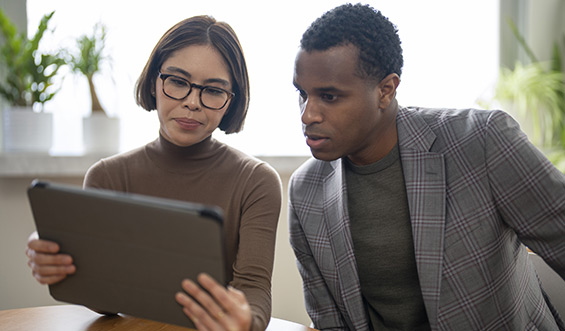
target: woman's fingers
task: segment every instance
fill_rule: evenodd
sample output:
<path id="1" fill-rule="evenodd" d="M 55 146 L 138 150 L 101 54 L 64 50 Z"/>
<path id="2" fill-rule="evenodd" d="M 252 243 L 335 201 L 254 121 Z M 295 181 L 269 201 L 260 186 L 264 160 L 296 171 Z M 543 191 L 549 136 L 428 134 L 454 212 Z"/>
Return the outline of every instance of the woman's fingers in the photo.
<path id="1" fill-rule="evenodd" d="M 190 280 L 185 280 L 181 283 L 183 288 L 190 296 L 181 292 L 177 294 L 176 299 L 183 307 L 185 313 L 194 323 L 199 330 L 249 330 L 251 323 L 251 312 L 245 296 L 241 291 L 231 288 L 227 289 L 218 283 L 208 275 L 202 274 L 198 276 L 198 281 L 202 286 L 202 288 Z"/>
<path id="2" fill-rule="evenodd" d="M 56 243 L 51 241 L 38 239 L 34 239 L 30 236 L 27 247 L 27 250 L 32 250 L 37 252 L 48 253 L 54 254 L 59 252 L 59 245 Z"/>
<path id="3" fill-rule="evenodd" d="M 221 309 L 229 314 L 231 318 L 236 320 L 238 324 L 244 325 L 250 323 L 251 315 L 250 308 L 245 296 L 242 292 L 230 286 L 227 289 L 218 283 L 207 274 L 200 274 L 198 278 L 199 283 L 214 297 L 215 301 L 221 305 Z"/>
<path id="4" fill-rule="evenodd" d="M 40 284 L 45 285 L 51 285 L 59 282 L 66 278 L 68 276 L 65 274 L 60 274 L 49 276 L 47 276 L 41 275 L 35 272 L 32 273 L 33 276 Z"/>
<path id="5" fill-rule="evenodd" d="M 203 322 L 216 321 L 222 320 L 225 316 L 225 312 L 207 292 L 201 288 L 191 280 L 186 279 L 182 283 L 183 289 L 193 298 L 188 298 L 187 305 L 193 315 Z"/>
<path id="6" fill-rule="evenodd" d="M 45 253 L 31 249 L 26 250 L 26 255 L 28 256 L 29 260 L 36 264 L 43 265 L 55 265 L 66 266 L 71 265 L 73 261 L 71 256 L 67 254 L 55 254 Z"/>
<path id="7" fill-rule="evenodd" d="M 65 254 L 55 254 L 59 252 L 59 246 L 57 243 L 45 240 L 37 239 L 37 233 L 35 232 L 29 236 L 26 252 L 26 256 L 28 257 L 28 265 L 32 270 L 33 277 L 40 283 L 50 285 L 58 282 L 66 278 L 68 274 L 72 274 L 76 271 L 76 267 L 73 264 L 72 256 Z"/>
<path id="8" fill-rule="evenodd" d="M 211 330 L 220 329 L 219 324 L 217 324 L 209 314 L 208 312 L 203 309 L 200 305 L 187 295 L 184 293 L 180 292 L 176 294 L 176 298 L 177 302 L 183 306 L 183 312 L 191 319 L 195 326 L 199 330 Z M 214 324 L 216 325 L 214 328 Z"/>
<path id="9" fill-rule="evenodd" d="M 29 259 L 28 264 L 32 271 L 33 277 L 40 283 L 50 285 L 58 282 L 64 279 L 67 275 L 72 274 L 76 271 L 76 267 L 71 264 L 57 265 L 38 263 L 35 261 L 50 261 L 67 260 L 71 260 L 69 256 L 42 256 L 45 254 L 35 254 L 35 259 Z"/>

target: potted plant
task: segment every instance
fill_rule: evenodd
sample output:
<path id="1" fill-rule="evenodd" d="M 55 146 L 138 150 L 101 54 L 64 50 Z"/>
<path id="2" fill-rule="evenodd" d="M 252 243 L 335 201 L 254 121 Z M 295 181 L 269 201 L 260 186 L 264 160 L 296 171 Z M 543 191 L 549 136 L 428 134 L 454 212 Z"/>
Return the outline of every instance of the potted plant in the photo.
<path id="1" fill-rule="evenodd" d="M 106 28 L 103 24 L 99 23 L 94 26 L 92 34 L 80 36 L 76 42 L 76 48 L 75 52 L 68 55 L 68 63 L 73 71 L 84 76 L 88 83 L 91 99 L 91 111 L 90 115 L 83 118 L 83 141 L 86 153 L 113 153 L 118 151 L 119 147 L 119 119 L 108 116 L 106 111 L 101 104 L 97 94 L 94 82 L 94 76 L 99 73 L 104 62 L 110 59 L 105 53 L 106 39 Z"/>
<path id="2" fill-rule="evenodd" d="M 34 36 L 30 39 L 23 33 L 19 33 L 14 25 L 1 8 L 0 10 L 0 31 L 3 37 L 0 49 L 0 97 L 9 105 L 3 111 L 3 118 L 4 150 L 11 152 L 47 152 L 51 146 L 52 136 L 52 114 L 43 112 L 43 105 L 54 97 L 58 90 L 54 86 L 54 79 L 60 67 L 66 63 L 58 53 L 53 54 L 43 53 L 38 50 L 40 42 L 48 28 L 48 24 L 54 13 L 47 14 L 41 20 Z"/>
<path id="3" fill-rule="evenodd" d="M 88 82 L 91 99 L 91 110 L 93 114 L 98 112 L 106 114 L 98 98 L 94 84 L 93 76 L 100 71 L 102 62 L 106 60 L 107 58 L 104 53 L 106 38 L 106 30 L 105 26 L 99 23 L 94 26 L 93 35 L 84 35 L 78 38 L 76 42 L 76 52 L 69 55 L 68 63 L 74 72 L 84 75 Z"/>

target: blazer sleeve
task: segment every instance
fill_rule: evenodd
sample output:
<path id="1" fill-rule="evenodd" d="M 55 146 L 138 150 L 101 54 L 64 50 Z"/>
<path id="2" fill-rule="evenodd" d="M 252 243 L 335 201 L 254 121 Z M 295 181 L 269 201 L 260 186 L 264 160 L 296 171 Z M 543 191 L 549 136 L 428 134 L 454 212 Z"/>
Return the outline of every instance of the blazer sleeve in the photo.
<path id="1" fill-rule="evenodd" d="M 289 187 L 289 211 L 288 209 L 290 243 L 296 257 L 297 266 L 303 282 L 303 289 L 306 309 L 316 329 L 323 330 L 346 330 L 347 328 L 342 317 L 339 309 L 320 271 L 307 237 L 314 235 L 305 233 L 302 223 L 306 221 L 299 218 L 297 210 L 295 209 L 296 201 L 300 201 L 299 209 L 303 207 L 303 199 L 292 192 L 296 189 L 292 178 Z M 318 250 L 325 249 L 318 246 Z"/>
<path id="2" fill-rule="evenodd" d="M 494 111 L 489 117 L 486 124 L 485 141 L 486 156 L 489 180 L 497 208 L 503 219 L 517 234 L 521 241 L 546 261 L 561 277 L 565 279 L 565 175 L 555 168 L 547 158 L 535 147 L 528 140 L 526 136 L 520 129 L 518 124 L 508 115 L 499 111 Z"/>

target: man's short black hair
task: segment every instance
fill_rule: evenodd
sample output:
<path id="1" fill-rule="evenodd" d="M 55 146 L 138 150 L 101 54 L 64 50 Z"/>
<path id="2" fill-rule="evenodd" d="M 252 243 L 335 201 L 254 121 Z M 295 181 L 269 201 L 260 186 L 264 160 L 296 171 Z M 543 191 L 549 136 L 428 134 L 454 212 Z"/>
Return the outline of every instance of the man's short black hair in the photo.
<path id="1" fill-rule="evenodd" d="M 345 4 L 330 10 L 312 23 L 302 36 L 301 48 L 306 51 L 323 51 L 333 47 L 351 44 L 357 47 L 359 51 L 359 64 L 360 74 L 365 78 L 375 79 L 379 81 L 391 73 L 401 74 L 403 62 L 401 43 L 395 26 L 378 11 L 368 5 L 356 4 Z"/>

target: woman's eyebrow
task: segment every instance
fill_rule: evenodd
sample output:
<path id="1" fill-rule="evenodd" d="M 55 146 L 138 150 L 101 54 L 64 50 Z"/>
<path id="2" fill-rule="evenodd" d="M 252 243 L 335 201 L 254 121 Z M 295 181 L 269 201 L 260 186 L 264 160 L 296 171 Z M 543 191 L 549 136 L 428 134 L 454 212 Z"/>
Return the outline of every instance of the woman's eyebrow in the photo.
<path id="1" fill-rule="evenodd" d="M 181 68 L 174 66 L 170 66 L 165 68 L 168 72 L 171 72 L 176 74 L 180 74 L 187 78 L 187 79 L 191 79 L 192 75 L 187 71 Z M 203 84 L 216 83 L 220 84 L 224 86 L 228 87 L 231 85 L 229 81 L 225 79 L 219 78 L 210 78 L 203 81 Z"/>
<path id="2" fill-rule="evenodd" d="M 165 68 L 166 71 L 171 72 L 177 74 L 181 74 L 186 77 L 189 78 L 191 78 L 192 77 L 190 73 L 183 69 L 175 66 L 170 66 Z"/>
<path id="3" fill-rule="evenodd" d="M 226 87 L 228 87 L 230 86 L 230 82 L 224 79 L 218 78 L 209 78 L 211 79 L 206 79 L 203 84 L 216 83 L 220 84 Z"/>

